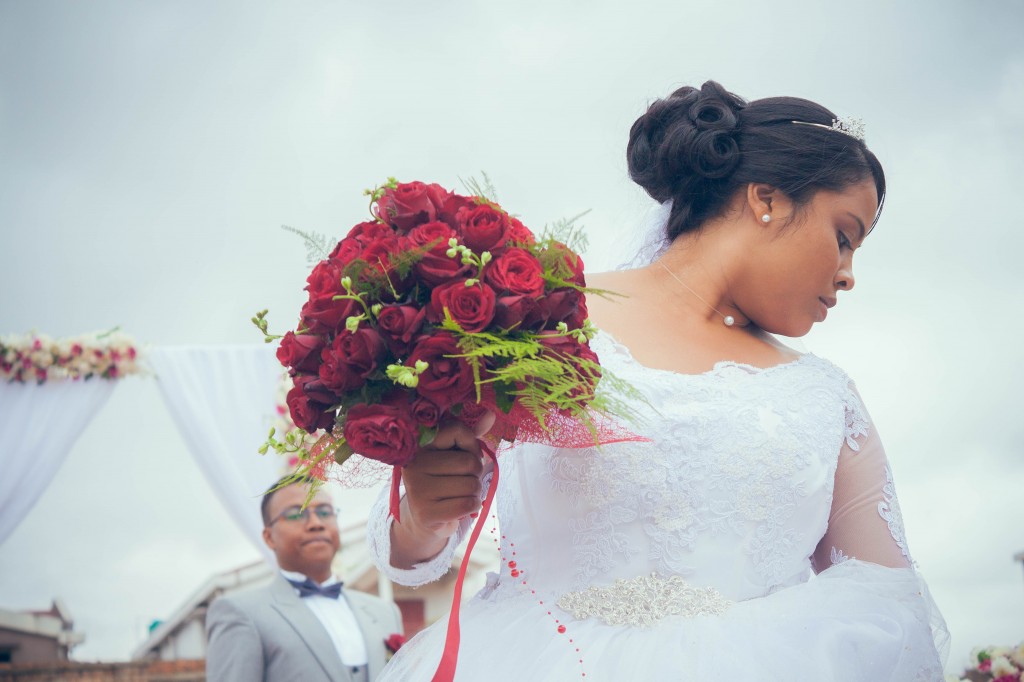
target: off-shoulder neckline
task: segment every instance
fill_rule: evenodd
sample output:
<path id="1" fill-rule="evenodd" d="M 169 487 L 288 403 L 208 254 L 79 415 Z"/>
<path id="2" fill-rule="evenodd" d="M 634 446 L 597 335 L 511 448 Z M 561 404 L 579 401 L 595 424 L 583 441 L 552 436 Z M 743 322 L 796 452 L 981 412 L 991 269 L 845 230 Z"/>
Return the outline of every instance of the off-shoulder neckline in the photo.
<path id="1" fill-rule="evenodd" d="M 699 373 L 684 373 L 673 370 L 649 366 L 641 362 L 634 357 L 629 348 L 616 339 L 614 335 L 607 331 L 599 328 L 595 339 L 604 337 L 607 342 L 618 350 L 626 359 L 630 363 L 645 370 L 677 377 L 696 379 L 718 375 L 726 369 L 733 368 L 741 370 L 750 375 L 767 375 L 790 368 L 798 366 L 809 360 L 818 358 L 813 353 L 800 353 L 792 360 L 765 367 L 750 364 L 731 360 L 719 360 L 709 369 Z"/>

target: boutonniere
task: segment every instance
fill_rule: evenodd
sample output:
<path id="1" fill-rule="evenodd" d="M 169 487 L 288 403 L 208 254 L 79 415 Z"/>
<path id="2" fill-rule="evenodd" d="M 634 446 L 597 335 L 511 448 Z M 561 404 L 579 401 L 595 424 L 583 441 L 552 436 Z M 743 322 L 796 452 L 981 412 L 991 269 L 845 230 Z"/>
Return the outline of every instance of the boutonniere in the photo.
<path id="1" fill-rule="evenodd" d="M 386 660 L 390 660 L 393 655 L 405 644 L 406 638 L 401 633 L 393 633 L 386 638 L 384 642 L 387 652 Z"/>

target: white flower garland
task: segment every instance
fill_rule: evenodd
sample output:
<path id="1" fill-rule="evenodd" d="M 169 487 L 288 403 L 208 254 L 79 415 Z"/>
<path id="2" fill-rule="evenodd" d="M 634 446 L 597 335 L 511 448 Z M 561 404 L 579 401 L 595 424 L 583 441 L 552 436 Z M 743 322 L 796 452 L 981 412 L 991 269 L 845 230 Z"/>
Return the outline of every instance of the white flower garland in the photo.
<path id="1" fill-rule="evenodd" d="M 11 382 L 36 382 L 41 384 L 49 381 L 72 380 L 86 380 L 96 376 L 105 379 L 116 379 L 143 371 L 138 362 L 139 350 L 131 337 L 115 330 L 108 332 L 97 332 L 64 339 L 54 339 L 46 335 L 33 332 L 28 334 L 0 336 L 0 380 Z"/>

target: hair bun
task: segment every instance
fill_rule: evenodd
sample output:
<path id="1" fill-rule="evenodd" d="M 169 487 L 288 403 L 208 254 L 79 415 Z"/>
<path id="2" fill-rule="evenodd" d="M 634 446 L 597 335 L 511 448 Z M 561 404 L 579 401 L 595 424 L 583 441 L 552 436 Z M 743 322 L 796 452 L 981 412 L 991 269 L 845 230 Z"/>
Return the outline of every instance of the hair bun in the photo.
<path id="1" fill-rule="evenodd" d="M 656 200 L 663 202 L 675 195 L 677 191 L 698 190 L 697 185 L 727 177 L 740 162 L 740 150 L 736 137 L 739 130 L 739 113 L 746 105 L 743 99 L 730 93 L 715 81 L 707 81 L 699 90 L 692 87 L 681 88 L 665 99 L 655 101 L 633 126 L 627 151 L 630 176 Z"/>

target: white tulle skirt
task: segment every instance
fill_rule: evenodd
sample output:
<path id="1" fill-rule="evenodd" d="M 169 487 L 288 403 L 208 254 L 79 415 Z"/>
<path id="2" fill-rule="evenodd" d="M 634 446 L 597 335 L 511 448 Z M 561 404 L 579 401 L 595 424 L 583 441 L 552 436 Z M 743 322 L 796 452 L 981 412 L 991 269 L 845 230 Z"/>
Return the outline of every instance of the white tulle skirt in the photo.
<path id="1" fill-rule="evenodd" d="M 760 598 L 734 603 L 723 615 L 690 617 L 672 616 L 647 627 L 609 625 L 595 619 L 578 620 L 550 604 L 541 605 L 527 595 L 499 598 L 488 588 L 463 605 L 461 621 L 462 640 L 456 677 L 459 682 L 499 681 L 534 682 L 543 680 L 605 682 L 677 680 L 863 682 L 942 682 L 942 651 L 949 637 L 920 577 L 911 569 L 892 569 L 850 559 L 803 583 Z M 447 619 L 442 619 L 410 640 L 391 661 L 377 680 L 406 682 L 432 679 L 445 639 Z M 566 631 L 559 634 L 553 616 L 566 625 Z"/>

